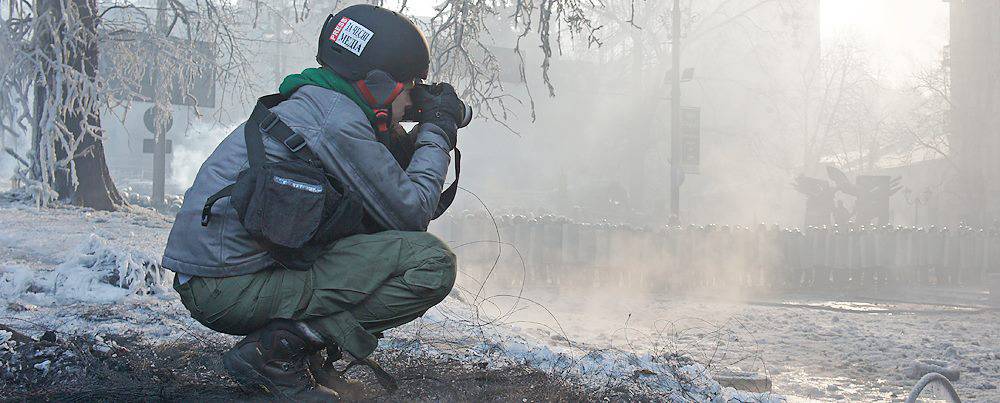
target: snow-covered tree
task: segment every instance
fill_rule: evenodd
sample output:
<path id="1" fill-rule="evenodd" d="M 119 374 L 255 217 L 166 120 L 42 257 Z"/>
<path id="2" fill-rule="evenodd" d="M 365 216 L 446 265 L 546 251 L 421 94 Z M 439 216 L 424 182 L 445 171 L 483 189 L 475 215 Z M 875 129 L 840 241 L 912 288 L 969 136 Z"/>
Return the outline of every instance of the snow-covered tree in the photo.
<path id="1" fill-rule="evenodd" d="M 156 103 L 159 109 L 170 110 L 170 96 L 149 97 L 141 87 L 155 86 L 155 94 L 189 93 L 197 83 L 191 79 L 207 72 L 225 87 L 219 97 L 249 92 L 253 84 L 235 78 L 248 77 L 253 67 L 246 50 L 262 14 L 292 8 L 294 21 L 305 20 L 313 10 L 333 11 L 350 3 L 338 1 L 313 2 L 290 0 L 277 4 L 255 0 L 145 0 L 39 0 L 18 2 L 1 1 L 5 14 L 0 17 L 0 50 L 7 61 L 0 69 L 0 81 L 6 90 L 0 96 L 0 138 L 30 138 L 30 155 L 20 156 L 8 147 L 7 152 L 23 164 L 17 179 L 38 189 L 43 203 L 55 195 L 69 202 L 109 211 L 124 203 L 116 189 L 105 162 L 101 113 L 139 100 Z M 492 118 L 507 119 L 505 101 L 510 98 L 500 83 L 498 62 L 488 47 L 489 25 L 506 25 L 519 32 L 522 38 L 535 31 L 546 58 L 541 68 L 546 71 L 553 43 L 565 32 L 594 34 L 595 29 L 585 13 L 598 5 L 584 0 L 552 0 L 507 2 L 499 0 L 444 0 L 436 7 L 437 13 L 429 23 L 429 37 L 435 58 L 435 79 L 459 82 L 464 97 Z M 396 3 L 405 14 L 406 1 Z M 374 4 L 389 6 L 385 1 L 373 0 Z M 209 43 L 211 52 L 204 52 L 204 43 Z"/>
<path id="2" fill-rule="evenodd" d="M 18 156 L 8 146 L 7 151 L 23 164 L 17 179 L 35 189 L 42 204 L 56 196 L 71 203 L 104 210 L 112 210 L 124 204 L 112 180 L 105 161 L 101 113 L 139 100 L 156 103 L 161 109 L 169 109 L 170 96 L 150 97 L 141 90 L 143 85 L 155 87 L 155 94 L 181 93 L 184 98 L 197 84 L 191 78 L 207 73 L 237 89 L 246 84 L 234 79 L 246 71 L 248 64 L 244 52 L 246 39 L 240 29 L 248 24 L 237 23 L 241 10 L 236 2 L 160 0 L 154 4 L 138 1 L 54 0 L 2 1 L 3 14 L 0 18 L 0 52 L 6 61 L 0 68 L 0 81 L 5 89 L 0 95 L 0 138 L 30 138 L 30 156 Z M 212 45 L 210 55 L 199 47 L 206 42 Z"/>

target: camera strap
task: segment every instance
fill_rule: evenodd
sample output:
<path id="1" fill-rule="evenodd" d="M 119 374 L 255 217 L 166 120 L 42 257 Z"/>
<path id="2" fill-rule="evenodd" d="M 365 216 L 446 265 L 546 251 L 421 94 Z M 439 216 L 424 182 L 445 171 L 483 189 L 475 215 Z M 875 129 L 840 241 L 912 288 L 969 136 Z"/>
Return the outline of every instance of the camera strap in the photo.
<path id="1" fill-rule="evenodd" d="M 415 138 L 411 137 L 403 130 L 401 126 L 396 126 L 400 131 L 393 133 L 387 136 L 376 136 L 376 140 L 383 144 L 389 151 L 402 169 L 406 170 L 409 166 L 415 151 Z M 451 205 L 457 193 L 458 187 L 457 180 L 460 173 L 461 153 L 455 148 L 455 181 L 446 189 L 441 194 L 437 208 L 433 217 L 435 219 L 444 213 Z M 373 221 L 369 224 L 376 225 Z"/>
<path id="2" fill-rule="evenodd" d="M 454 148 L 455 160 L 455 178 L 451 185 L 446 189 L 441 194 L 437 208 L 432 219 L 436 219 L 439 217 L 450 207 L 454 200 L 459 186 L 459 182 L 461 159 L 461 154 L 458 148 Z"/>

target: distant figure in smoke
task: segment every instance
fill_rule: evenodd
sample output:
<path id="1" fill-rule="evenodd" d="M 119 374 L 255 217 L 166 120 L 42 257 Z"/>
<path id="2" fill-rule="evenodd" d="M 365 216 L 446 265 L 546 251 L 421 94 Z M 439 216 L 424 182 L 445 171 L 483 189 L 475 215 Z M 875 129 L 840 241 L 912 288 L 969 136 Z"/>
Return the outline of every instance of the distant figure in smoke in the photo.
<path id="1" fill-rule="evenodd" d="M 238 382 L 293 400 L 332 399 L 340 380 L 332 365 L 346 352 L 358 362 L 371 366 L 385 386 L 394 386 L 390 377 L 369 359 L 382 331 L 410 322 L 447 297 L 456 278 L 456 257 L 442 241 L 426 232 L 429 222 L 447 209 L 457 187 L 442 191 L 458 129 L 468 123 L 471 114 L 449 84 L 422 84 L 430 65 L 427 41 L 412 22 L 392 11 L 369 5 L 355 5 L 329 17 L 321 31 L 317 60 L 322 65 L 285 78 L 277 94 L 261 98 L 249 120 L 224 139 L 201 167 L 171 230 L 162 265 L 177 273 L 174 287 L 194 319 L 215 331 L 246 336 L 223 356 L 224 365 Z M 420 122 L 409 135 L 397 124 L 403 119 Z"/>
<path id="2" fill-rule="evenodd" d="M 848 226 L 853 218 L 853 214 L 848 209 L 841 200 L 836 200 L 836 206 L 834 210 L 834 223 L 840 226 Z"/>
<path id="3" fill-rule="evenodd" d="M 830 224 L 831 216 L 835 213 L 834 202 L 838 189 L 825 180 L 802 176 L 798 176 L 795 180 L 793 187 L 801 193 L 807 196 L 805 223 L 806 226 L 821 226 Z"/>

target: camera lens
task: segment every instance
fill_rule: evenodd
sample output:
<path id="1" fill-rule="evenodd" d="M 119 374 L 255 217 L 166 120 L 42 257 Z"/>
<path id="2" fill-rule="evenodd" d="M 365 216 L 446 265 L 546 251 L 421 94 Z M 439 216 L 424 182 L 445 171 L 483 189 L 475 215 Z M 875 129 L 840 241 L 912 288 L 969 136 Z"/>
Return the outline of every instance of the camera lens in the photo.
<path id="1" fill-rule="evenodd" d="M 473 117 L 473 111 L 471 107 L 463 101 L 459 100 L 460 104 L 462 108 L 462 115 L 457 123 L 458 128 L 463 128 L 467 126 L 471 121 Z"/>

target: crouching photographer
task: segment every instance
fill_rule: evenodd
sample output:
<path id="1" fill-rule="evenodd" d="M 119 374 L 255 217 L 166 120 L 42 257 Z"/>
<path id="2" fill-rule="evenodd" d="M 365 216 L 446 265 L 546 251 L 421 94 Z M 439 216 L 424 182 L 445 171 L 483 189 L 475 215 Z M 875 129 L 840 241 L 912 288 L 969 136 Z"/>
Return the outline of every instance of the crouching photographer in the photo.
<path id="1" fill-rule="evenodd" d="M 429 65 L 429 48 L 415 24 L 395 12 L 369 5 L 355 5 L 329 16 L 320 34 L 317 59 L 321 65 L 284 78 L 278 93 L 260 98 L 250 118 L 222 141 L 201 167 L 170 232 L 162 264 L 177 274 L 174 286 L 192 317 L 217 332 L 247 336 L 223 355 L 223 364 L 238 382 L 292 400 L 309 400 L 334 398 L 342 381 L 330 364 L 347 354 L 356 361 L 370 366 L 389 389 L 395 387 L 391 378 L 369 359 L 381 332 L 414 320 L 448 296 L 456 278 L 456 257 L 442 241 L 426 232 L 429 222 L 444 212 L 454 197 L 457 183 L 442 192 L 452 150 L 456 150 L 456 183 L 458 171 L 457 130 L 471 120 L 471 110 L 459 100 L 453 88 L 446 84 L 424 85 Z M 405 119 L 419 122 L 410 133 L 403 132 L 399 122 Z"/>

